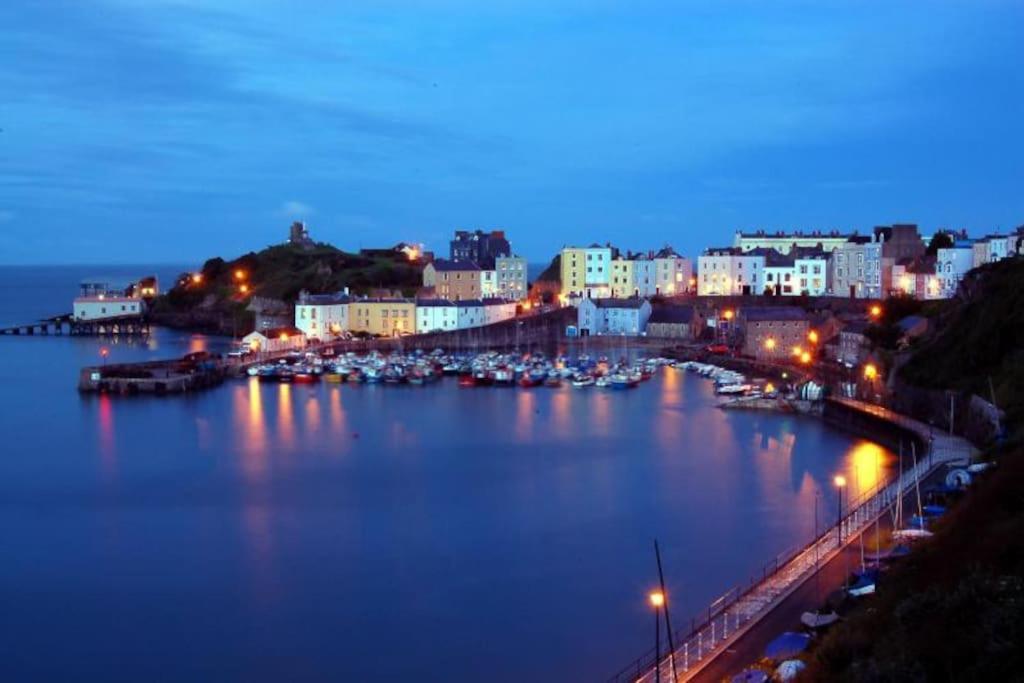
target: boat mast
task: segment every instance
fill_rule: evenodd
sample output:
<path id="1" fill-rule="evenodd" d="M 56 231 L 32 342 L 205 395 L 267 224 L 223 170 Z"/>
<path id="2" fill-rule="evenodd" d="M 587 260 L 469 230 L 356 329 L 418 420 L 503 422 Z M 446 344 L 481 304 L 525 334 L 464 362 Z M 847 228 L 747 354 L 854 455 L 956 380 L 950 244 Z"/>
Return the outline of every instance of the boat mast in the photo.
<path id="1" fill-rule="evenodd" d="M 912 441 L 911 446 L 914 466 L 915 478 L 915 488 L 918 511 L 918 525 L 920 529 L 924 530 L 924 525 L 923 510 L 921 500 L 919 482 L 919 475 L 917 467 L 916 452 L 916 445 Z"/>
<path id="2" fill-rule="evenodd" d="M 677 675 L 675 666 L 674 655 L 675 650 L 673 640 L 669 614 L 669 600 L 665 585 L 659 546 L 656 538 L 654 544 L 659 577 L 660 588 L 664 601 L 663 607 L 666 624 L 666 629 L 668 640 L 670 667 L 673 682 L 677 681 Z M 655 662 L 656 669 L 660 666 L 660 662 Z"/>

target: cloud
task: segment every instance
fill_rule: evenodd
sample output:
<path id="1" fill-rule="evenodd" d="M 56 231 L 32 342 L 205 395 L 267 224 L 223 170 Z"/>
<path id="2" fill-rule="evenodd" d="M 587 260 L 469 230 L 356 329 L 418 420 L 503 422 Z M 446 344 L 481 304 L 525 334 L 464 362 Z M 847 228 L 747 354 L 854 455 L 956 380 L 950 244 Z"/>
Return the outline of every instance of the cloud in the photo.
<path id="1" fill-rule="evenodd" d="M 290 200 L 283 203 L 278 212 L 279 214 L 292 219 L 300 219 L 308 217 L 316 213 L 315 209 L 311 206 L 300 201 Z"/>

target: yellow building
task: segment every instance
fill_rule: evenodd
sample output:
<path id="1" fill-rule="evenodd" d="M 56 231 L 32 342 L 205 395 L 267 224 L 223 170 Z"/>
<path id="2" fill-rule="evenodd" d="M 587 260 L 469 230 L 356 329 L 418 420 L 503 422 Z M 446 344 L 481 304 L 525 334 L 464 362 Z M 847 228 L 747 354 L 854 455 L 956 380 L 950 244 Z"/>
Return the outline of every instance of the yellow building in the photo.
<path id="1" fill-rule="evenodd" d="M 349 329 L 353 332 L 362 332 L 383 336 L 399 336 L 416 333 L 416 305 L 413 299 L 364 299 L 352 301 L 349 307 Z"/>
<path id="2" fill-rule="evenodd" d="M 611 296 L 614 298 L 628 298 L 633 296 L 636 291 L 634 264 L 633 260 L 620 257 L 613 260 L 611 264 Z"/>
<path id="3" fill-rule="evenodd" d="M 611 275 L 612 248 L 594 244 L 587 248 L 567 247 L 562 249 L 560 268 L 562 294 L 571 297 L 606 298 L 611 295 L 610 279 Z"/>

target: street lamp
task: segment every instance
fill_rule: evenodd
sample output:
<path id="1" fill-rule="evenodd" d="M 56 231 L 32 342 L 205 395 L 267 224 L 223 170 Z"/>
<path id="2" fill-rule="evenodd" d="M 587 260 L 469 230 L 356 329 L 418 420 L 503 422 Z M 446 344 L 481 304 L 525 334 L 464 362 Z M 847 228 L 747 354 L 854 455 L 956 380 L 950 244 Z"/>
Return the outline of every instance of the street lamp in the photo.
<path id="1" fill-rule="evenodd" d="M 774 338 L 768 337 L 764 342 L 764 348 L 770 352 L 775 350 L 777 344 Z"/>
<path id="2" fill-rule="evenodd" d="M 654 608 L 655 622 L 655 681 L 660 682 L 660 620 L 659 611 L 664 607 L 665 597 L 661 591 L 653 591 L 648 595 L 651 606 Z"/>
<path id="3" fill-rule="evenodd" d="M 811 344 L 817 344 L 819 340 L 819 336 L 816 330 L 810 330 L 808 333 L 808 339 Z"/>
<path id="4" fill-rule="evenodd" d="M 872 381 L 876 379 L 878 375 L 877 367 L 873 364 L 868 363 L 864 368 L 864 378 Z"/>
<path id="5" fill-rule="evenodd" d="M 882 309 L 880 305 L 874 303 L 869 309 L 869 314 L 871 318 L 876 319 L 880 317 L 882 313 Z"/>
<path id="6" fill-rule="evenodd" d="M 103 367 L 105 366 L 107 358 L 109 354 L 109 350 L 105 347 L 100 348 L 100 353 L 102 360 Z"/>
<path id="7" fill-rule="evenodd" d="M 237 269 L 234 273 L 234 276 L 236 280 L 241 280 L 245 279 L 246 275 L 245 271 L 241 269 Z"/>
<path id="8" fill-rule="evenodd" d="M 838 503 L 837 528 L 839 545 L 841 546 L 842 542 L 842 498 L 843 490 L 846 485 L 846 478 L 842 475 L 836 475 L 834 478 L 834 483 L 838 490 Z"/>

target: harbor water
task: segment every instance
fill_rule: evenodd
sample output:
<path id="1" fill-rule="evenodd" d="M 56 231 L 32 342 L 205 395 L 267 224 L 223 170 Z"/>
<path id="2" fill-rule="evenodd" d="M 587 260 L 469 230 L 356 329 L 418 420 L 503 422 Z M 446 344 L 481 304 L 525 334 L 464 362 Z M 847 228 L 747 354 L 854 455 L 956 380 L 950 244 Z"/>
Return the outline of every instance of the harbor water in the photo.
<path id="1" fill-rule="evenodd" d="M 425 387 L 345 384 L 277 385 L 246 378 L 197 394 L 167 398 L 79 395 L 75 388 L 79 367 L 100 362 L 100 348 L 109 348 L 109 362 L 180 356 L 193 350 L 224 350 L 229 340 L 160 329 L 148 340 L 0 337 L 0 422 L 5 443 L 0 464 L 0 533 L 4 551 L 0 571 L 0 680 L 479 681 L 601 681 L 653 644 L 652 619 L 644 597 L 657 581 L 652 540 L 661 544 L 674 625 L 681 630 L 695 612 L 736 583 L 747 581 L 774 556 L 812 536 L 816 492 L 822 521 L 834 518 L 837 501 L 831 477 L 844 473 L 853 492 L 872 487 L 891 465 L 891 453 L 804 416 L 719 410 L 711 383 L 695 374 L 665 369 L 633 391 L 561 388 L 459 388 L 452 378 Z M 0 323 L 19 323 L 66 311 L 78 281 L 104 268 L 0 268 Z"/>

